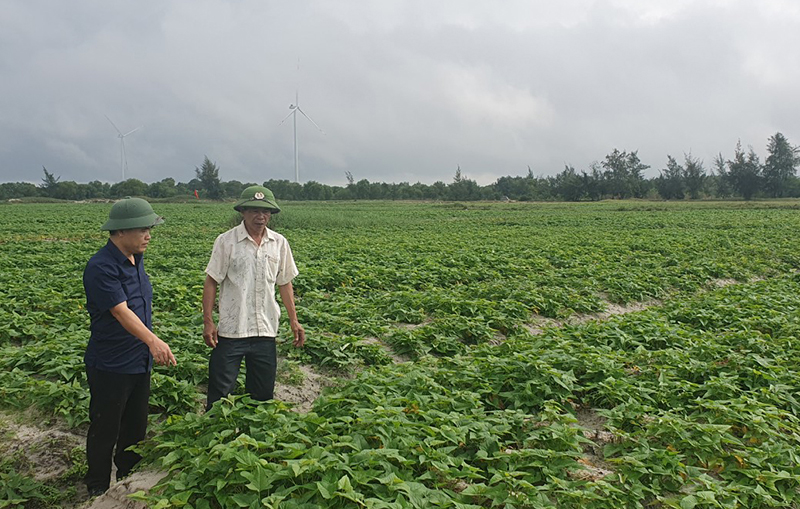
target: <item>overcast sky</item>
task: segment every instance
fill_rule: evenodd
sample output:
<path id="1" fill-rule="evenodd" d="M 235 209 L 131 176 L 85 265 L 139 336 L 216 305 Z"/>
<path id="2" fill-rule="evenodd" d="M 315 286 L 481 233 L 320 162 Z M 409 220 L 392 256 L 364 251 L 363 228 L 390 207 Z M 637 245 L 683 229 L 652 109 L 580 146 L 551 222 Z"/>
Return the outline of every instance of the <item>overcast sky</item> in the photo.
<path id="1" fill-rule="evenodd" d="M 149 0 L 0 0 L 0 181 L 41 181 L 43 165 L 62 180 L 118 182 L 122 176 L 119 138 L 107 115 L 123 134 L 142 126 L 124 139 L 128 163 L 124 177 L 153 182 L 169 176 L 186 183 L 206 156 L 220 167 L 220 179 L 260 183 L 271 178 L 295 180 L 292 117 L 279 126 L 299 90 L 299 105 L 325 132 L 297 114 L 300 180 L 343 186 L 348 171 L 357 180 L 416 183 L 451 182 L 457 168 L 484 186 L 505 175 L 553 175 L 569 164 L 582 171 L 615 149 L 638 152 L 651 177 L 665 166 L 668 154 L 680 159 L 689 151 L 710 169 L 717 153 L 731 159 L 738 139 L 765 158 L 767 138 L 780 131 L 795 145 L 800 144 L 800 8 L 798 0 L 575 0 L 547 1 L 383 0 L 379 1 Z"/>

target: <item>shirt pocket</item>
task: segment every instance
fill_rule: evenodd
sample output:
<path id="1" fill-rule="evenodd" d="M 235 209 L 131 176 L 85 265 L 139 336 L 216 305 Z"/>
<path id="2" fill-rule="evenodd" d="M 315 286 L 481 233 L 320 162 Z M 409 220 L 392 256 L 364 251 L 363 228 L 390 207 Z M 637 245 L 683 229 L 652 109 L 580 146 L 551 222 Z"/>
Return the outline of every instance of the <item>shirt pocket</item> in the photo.
<path id="1" fill-rule="evenodd" d="M 246 289 L 257 276 L 256 271 L 256 267 L 257 263 L 253 254 L 246 251 L 236 253 L 231 257 L 226 276 L 235 286 Z"/>
<path id="2" fill-rule="evenodd" d="M 275 283 L 278 275 L 280 264 L 279 258 L 273 255 L 267 254 L 266 261 L 266 266 L 267 278 L 270 283 Z"/>

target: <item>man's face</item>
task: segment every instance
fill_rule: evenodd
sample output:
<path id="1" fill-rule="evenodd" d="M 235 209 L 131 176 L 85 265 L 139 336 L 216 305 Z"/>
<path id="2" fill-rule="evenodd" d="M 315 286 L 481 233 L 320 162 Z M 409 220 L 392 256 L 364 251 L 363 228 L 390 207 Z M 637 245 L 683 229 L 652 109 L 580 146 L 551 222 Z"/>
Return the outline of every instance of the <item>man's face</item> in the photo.
<path id="1" fill-rule="evenodd" d="M 123 230 L 119 231 L 120 239 L 127 250 L 134 254 L 140 254 L 144 253 L 149 243 L 151 236 L 150 232 L 151 228 L 147 226 L 146 228 L 142 228 Z"/>
<path id="2" fill-rule="evenodd" d="M 242 215 L 247 229 L 254 230 L 259 230 L 265 228 L 271 218 L 271 213 L 268 209 L 260 208 L 242 208 Z"/>

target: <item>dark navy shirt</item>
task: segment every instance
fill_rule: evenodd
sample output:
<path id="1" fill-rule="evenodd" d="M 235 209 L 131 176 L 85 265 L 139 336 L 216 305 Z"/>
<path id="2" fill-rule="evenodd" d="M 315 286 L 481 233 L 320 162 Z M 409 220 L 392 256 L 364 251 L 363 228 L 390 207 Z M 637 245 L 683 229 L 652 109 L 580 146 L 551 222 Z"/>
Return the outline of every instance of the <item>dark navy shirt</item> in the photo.
<path id="1" fill-rule="evenodd" d="M 135 313 L 146 327 L 152 330 L 152 287 L 144 268 L 141 254 L 134 254 L 135 265 L 110 240 L 88 262 L 83 275 L 83 280 L 87 301 L 86 308 L 90 315 L 91 322 L 90 329 L 91 333 L 84 359 L 87 367 L 110 372 L 128 374 L 137 374 L 150 372 L 153 360 L 147 345 L 127 331 L 110 312 L 111 308 L 123 302 Z"/>

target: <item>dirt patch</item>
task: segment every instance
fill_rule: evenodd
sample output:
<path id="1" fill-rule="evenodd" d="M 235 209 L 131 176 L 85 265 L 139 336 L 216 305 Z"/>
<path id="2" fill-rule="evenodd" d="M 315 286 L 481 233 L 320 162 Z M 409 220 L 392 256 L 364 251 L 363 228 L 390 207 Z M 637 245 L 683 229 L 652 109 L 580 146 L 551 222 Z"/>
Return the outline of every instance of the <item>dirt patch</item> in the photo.
<path id="1" fill-rule="evenodd" d="M 595 457 L 583 456 L 576 461 L 584 467 L 582 469 L 569 471 L 568 476 L 574 480 L 596 482 L 614 473 L 615 472 L 611 469 L 611 465 Z"/>
<path id="2" fill-rule="evenodd" d="M 403 322 L 397 323 L 397 327 L 402 329 L 409 330 L 413 330 L 418 328 L 429 324 L 433 322 L 433 318 L 427 317 L 421 322 L 416 324 L 412 323 L 405 323 Z"/>
<path id="3" fill-rule="evenodd" d="M 575 415 L 578 425 L 584 430 L 583 435 L 594 443 L 584 445 L 584 450 L 588 455 L 603 458 L 602 448 L 609 443 L 616 443 L 620 440 L 618 436 L 611 432 L 606 430 L 606 423 L 607 419 L 599 414 L 594 409 L 578 408 Z"/>
<path id="4" fill-rule="evenodd" d="M 620 438 L 605 429 L 606 418 L 600 415 L 592 409 L 578 408 L 575 415 L 579 426 L 584 429 L 582 434 L 592 442 L 584 444 L 582 457 L 577 460 L 583 468 L 569 472 L 569 476 L 573 479 L 587 481 L 597 481 L 614 473 L 613 466 L 604 460 L 603 447 L 608 444 L 617 442 Z"/>
<path id="5" fill-rule="evenodd" d="M 40 482 L 44 482 L 58 478 L 73 466 L 71 455 L 72 450 L 78 447 L 83 447 L 85 440 L 84 436 L 57 429 L 41 429 L 24 424 L 15 423 L 2 419 L 0 422 L 2 434 L 2 442 L 0 442 L 0 456 L 14 458 L 23 467 L 31 472 L 34 479 Z"/>
<path id="6" fill-rule="evenodd" d="M 715 279 L 710 282 L 710 286 L 713 288 L 721 288 L 739 283 L 737 280 L 729 278 L 722 278 L 720 279 Z"/>
<path id="7" fill-rule="evenodd" d="M 524 326 L 532 335 L 539 335 L 543 333 L 546 328 L 556 328 L 564 326 L 564 322 L 552 318 L 548 318 L 540 315 L 534 315 L 531 322 L 524 324 Z"/>
<path id="8" fill-rule="evenodd" d="M 310 366 L 300 365 L 298 369 L 302 372 L 303 378 L 302 382 L 296 385 L 276 381 L 274 393 L 274 397 L 279 400 L 293 404 L 296 411 L 303 413 L 308 412 L 317 398 L 325 387 L 333 385 L 335 383 L 330 377 L 317 373 Z"/>
<path id="9" fill-rule="evenodd" d="M 141 471 L 143 472 L 135 472 L 126 478 L 111 485 L 109 489 L 103 494 L 85 503 L 81 509 L 144 509 L 148 506 L 142 502 L 130 499 L 128 495 L 141 491 L 147 492 L 155 486 L 166 474 L 166 472 Z"/>
<path id="10" fill-rule="evenodd" d="M 624 305 L 617 304 L 606 301 L 604 311 L 596 313 L 576 313 L 563 320 L 559 320 L 538 315 L 534 315 L 531 321 L 523 326 L 533 335 L 539 335 L 543 333 L 546 328 L 558 328 L 567 325 L 572 325 L 579 324 L 595 320 L 606 320 L 613 316 L 622 315 L 629 313 L 642 311 L 654 306 L 659 306 L 663 304 L 660 300 L 655 299 L 641 302 L 636 302 Z"/>
<path id="11" fill-rule="evenodd" d="M 580 408 L 576 410 L 575 416 L 579 425 L 583 428 L 596 431 L 605 429 L 606 418 L 602 416 L 592 409 Z"/>
<path id="12" fill-rule="evenodd" d="M 623 305 L 605 301 L 605 310 L 597 313 L 579 314 L 574 315 L 567 320 L 567 323 L 582 323 L 595 320 L 605 320 L 611 317 L 645 310 L 649 308 L 663 305 L 662 301 L 655 299 L 645 301 L 628 303 Z"/>
<path id="13" fill-rule="evenodd" d="M 492 339 L 490 341 L 489 339 L 489 344 L 493 346 L 497 346 L 505 342 L 507 339 L 506 335 L 503 334 L 499 332 L 495 332 Z"/>
<path id="14" fill-rule="evenodd" d="M 651 307 L 659 306 L 663 304 L 660 300 L 650 300 L 643 302 L 637 302 L 623 305 L 608 303 L 605 311 L 597 314 L 597 317 L 601 319 L 607 318 L 615 315 L 619 315 L 646 310 Z"/>

